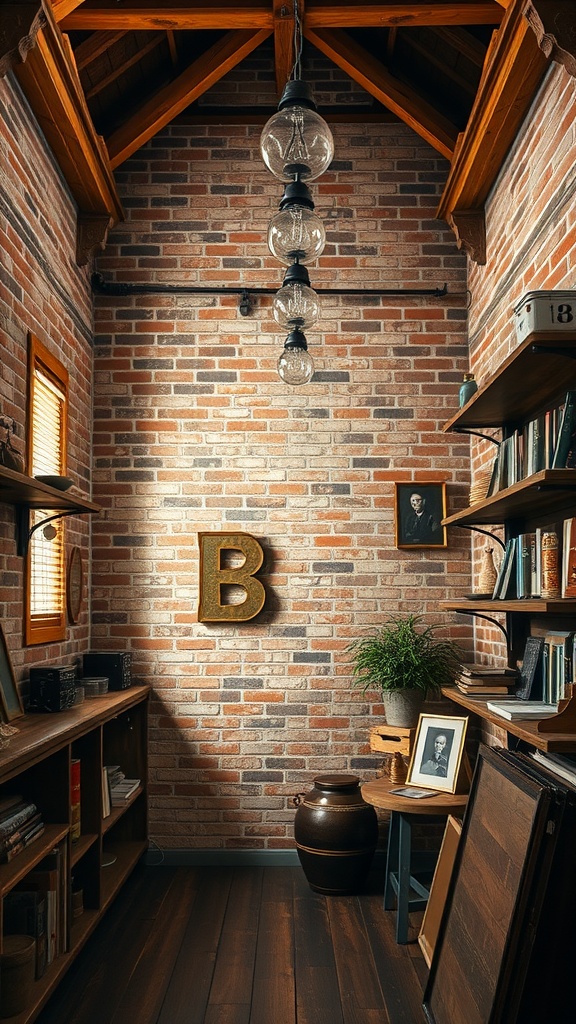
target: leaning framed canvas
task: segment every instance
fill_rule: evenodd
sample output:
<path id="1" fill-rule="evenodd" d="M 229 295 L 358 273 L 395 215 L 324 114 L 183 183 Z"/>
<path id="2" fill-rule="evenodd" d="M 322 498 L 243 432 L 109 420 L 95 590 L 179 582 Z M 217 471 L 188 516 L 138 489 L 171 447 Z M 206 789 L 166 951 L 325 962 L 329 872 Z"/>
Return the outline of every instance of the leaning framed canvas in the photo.
<path id="1" fill-rule="evenodd" d="M 446 515 L 446 481 L 434 482 L 424 482 L 412 481 L 408 483 L 395 483 L 395 530 L 396 548 L 447 547 L 446 528 L 441 524 Z"/>
<path id="2" fill-rule="evenodd" d="M 407 785 L 414 785 L 447 793 L 454 793 L 461 789 L 462 765 L 467 722 L 467 718 L 421 714 L 419 720 L 407 777 Z"/>
<path id="3" fill-rule="evenodd" d="M 21 700 L 2 626 L 0 624 L 0 699 L 3 718 L 5 722 L 10 722 L 24 714 L 23 706 Z"/>

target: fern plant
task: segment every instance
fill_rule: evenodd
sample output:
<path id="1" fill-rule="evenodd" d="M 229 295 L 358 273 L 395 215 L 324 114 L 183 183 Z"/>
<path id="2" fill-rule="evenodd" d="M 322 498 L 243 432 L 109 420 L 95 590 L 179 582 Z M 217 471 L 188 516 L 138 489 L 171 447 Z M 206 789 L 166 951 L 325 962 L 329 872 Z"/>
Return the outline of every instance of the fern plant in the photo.
<path id="1" fill-rule="evenodd" d="M 353 686 L 365 693 L 369 690 L 383 693 L 405 689 L 419 690 L 426 696 L 437 696 L 442 686 L 453 683 L 461 662 L 461 652 L 457 642 L 435 635 L 438 625 L 423 625 L 423 617 L 419 615 L 407 615 L 392 618 L 371 635 L 353 640 L 347 647 L 353 662 Z"/>

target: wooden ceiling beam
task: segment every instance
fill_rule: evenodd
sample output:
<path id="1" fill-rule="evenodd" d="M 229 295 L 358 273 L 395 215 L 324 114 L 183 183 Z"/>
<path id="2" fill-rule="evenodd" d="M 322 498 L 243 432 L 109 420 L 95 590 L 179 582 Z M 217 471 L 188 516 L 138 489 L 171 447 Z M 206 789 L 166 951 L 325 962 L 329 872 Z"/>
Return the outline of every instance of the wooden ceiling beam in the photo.
<path id="1" fill-rule="evenodd" d="M 414 26 L 498 24 L 504 15 L 499 3 L 494 0 L 476 2 L 476 0 L 462 0 L 456 3 L 423 2 L 367 4 L 350 2 L 340 3 L 336 0 L 326 3 L 309 0 L 306 20 L 309 28 L 409 27 Z"/>
<path id="2" fill-rule="evenodd" d="M 87 67 L 103 53 L 108 50 L 117 42 L 127 34 L 123 31 L 111 32 L 93 33 L 90 37 L 79 44 L 74 51 L 75 60 L 78 71 L 80 71 Z"/>
<path id="3" fill-rule="evenodd" d="M 156 0 L 132 0 L 119 6 L 114 0 L 94 0 L 89 7 L 79 5 L 62 19 L 62 27 L 65 31 L 76 30 L 128 30 L 254 29 L 276 27 L 276 4 L 266 0 L 260 2 L 240 3 L 235 0 L 220 0 L 212 5 L 195 3 L 190 0 L 173 0 L 161 8 Z M 317 0 L 308 0 L 305 20 L 310 29 L 336 28 L 397 27 L 448 25 L 466 25 L 499 24 L 504 14 L 501 4 L 495 0 L 461 0 L 457 2 L 437 2 L 385 3 L 321 2 Z M 288 16 L 292 16 L 292 2 L 285 0 L 284 5 L 288 10 Z M 61 0 L 62 4 L 74 0 Z"/>
<path id="4" fill-rule="evenodd" d="M 473 36 L 466 28 L 437 26 L 435 29 L 436 34 L 455 49 L 472 63 L 481 68 L 483 66 L 486 55 L 486 47 Z"/>
<path id="5" fill-rule="evenodd" d="M 271 35 L 272 30 L 265 29 L 255 32 L 240 30 L 228 33 L 171 83 L 159 91 L 116 131 L 108 138 L 107 143 L 111 166 L 116 168 L 215 83 L 239 63 Z"/>
<path id="6" fill-rule="evenodd" d="M 85 90 L 85 95 L 87 100 L 98 94 L 115 81 L 131 67 L 138 63 L 144 56 L 158 47 L 165 41 L 166 33 L 156 33 L 147 43 L 139 48 L 137 52 L 133 54 L 120 65 L 93 85 Z"/>
<path id="7" fill-rule="evenodd" d="M 123 211 L 102 139 L 96 133 L 79 82 L 73 57 L 67 39 L 63 37 L 53 17 L 50 5 L 45 5 L 46 23 L 24 63 L 15 66 L 15 73 L 45 137 L 55 156 L 79 209 L 79 219 L 84 216 L 96 218 L 102 224 L 123 220 Z"/>
<path id="8" fill-rule="evenodd" d="M 448 119 L 439 114 L 428 102 L 385 70 L 380 62 L 343 32 L 326 30 L 316 32 L 305 27 L 305 37 L 367 91 L 448 159 L 452 158 L 457 137 L 457 129 Z"/>
<path id="9" fill-rule="evenodd" d="M 227 4 L 221 1 L 215 6 L 193 4 L 185 0 L 180 4 L 172 2 L 163 7 L 157 0 L 136 0 L 136 3 L 119 6 L 112 0 L 106 0 L 103 5 L 78 8 L 63 20 L 61 28 L 66 31 L 77 30 L 99 31 L 122 29 L 126 31 L 145 30 L 223 30 L 246 29 L 254 30 L 265 29 L 273 30 L 274 26 L 272 7 L 270 1 L 246 5 L 235 0 Z"/>
<path id="10" fill-rule="evenodd" d="M 84 3 L 84 0 L 52 0 L 52 8 L 55 21 L 59 23 L 69 14 Z"/>
<path id="11" fill-rule="evenodd" d="M 484 222 L 484 204 L 543 77 L 548 64 L 525 15 L 526 0 L 515 0 L 509 8 L 489 50 L 486 64 L 465 132 L 461 135 L 438 211 L 438 216 L 447 221 L 455 233 L 459 246 L 465 249 L 476 262 L 485 262 L 485 245 L 480 238 Z"/>
<path id="12" fill-rule="evenodd" d="M 529 107 L 547 66 L 547 62 L 523 13 L 524 0 L 518 0 L 508 10 L 490 53 L 473 106 L 466 130 L 461 137 L 438 212 L 445 219 L 454 208 L 468 210 L 482 206 L 502 165 L 505 156 Z"/>
<path id="13" fill-rule="evenodd" d="M 424 57 L 424 60 L 441 72 L 447 78 L 451 79 L 460 90 L 473 96 L 475 92 L 475 87 L 474 83 L 460 75 L 457 70 L 439 59 L 429 48 L 417 39 L 409 37 L 405 41 L 411 50 Z"/>
<path id="14" fill-rule="evenodd" d="M 295 61 L 294 40 L 294 11 L 293 4 L 283 0 L 273 0 L 274 38 L 276 85 L 278 97 L 280 97 L 289 78 Z M 298 0 L 298 11 L 301 22 L 304 15 L 304 0 Z"/>

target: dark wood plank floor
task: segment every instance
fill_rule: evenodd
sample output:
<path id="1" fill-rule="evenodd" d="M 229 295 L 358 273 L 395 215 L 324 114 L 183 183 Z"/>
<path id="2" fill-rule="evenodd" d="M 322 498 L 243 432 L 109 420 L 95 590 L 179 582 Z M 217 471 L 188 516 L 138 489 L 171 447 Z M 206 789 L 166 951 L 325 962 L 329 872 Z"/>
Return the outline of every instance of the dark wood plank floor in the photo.
<path id="1" fill-rule="evenodd" d="M 355 897 L 325 897 L 311 892 L 299 867 L 180 868 L 139 866 L 39 1017 L 40 1024 L 424 1024 L 421 1002 L 427 971 L 416 941 L 399 947 L 394 938 L 395 913 L 382 910 L 382 872 L 372 872 L 365 892 Z M 414 940 L 420 917 L 412 915 Z"/>

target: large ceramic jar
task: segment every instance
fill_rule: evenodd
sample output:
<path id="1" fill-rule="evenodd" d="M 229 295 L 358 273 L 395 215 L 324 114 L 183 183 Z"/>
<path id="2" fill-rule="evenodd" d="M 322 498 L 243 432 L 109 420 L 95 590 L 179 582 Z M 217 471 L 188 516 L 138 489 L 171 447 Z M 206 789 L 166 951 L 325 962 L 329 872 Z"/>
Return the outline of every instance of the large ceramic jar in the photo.
<path id="1" fill-rule="evenodd" d="M 297 808 L 294 826 L 294 832 L 299 860 L 312 890 L 327 895 L 344 895 L 359 891 L 366 880 L 378 839 L 378 827 L 376 811 L 372 805 L 365 802 L 362 796 L 358 777 L 344 774 L 329 774 L 316 777 L 311 791 L 296 798 Z"/>

